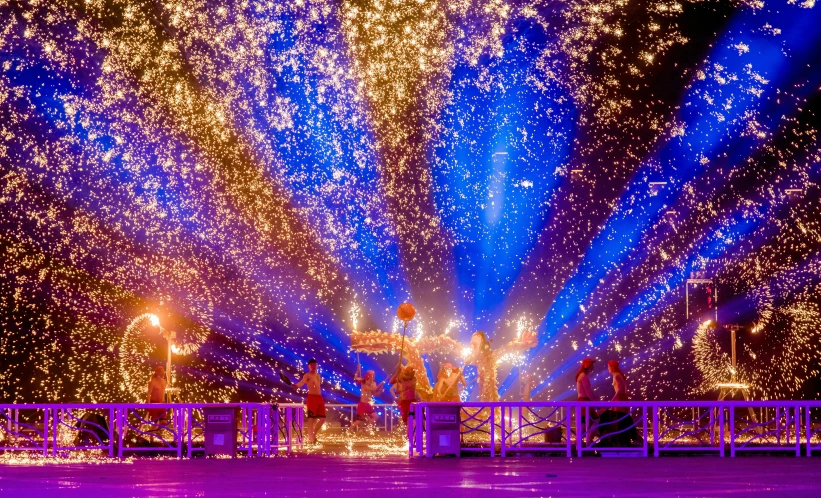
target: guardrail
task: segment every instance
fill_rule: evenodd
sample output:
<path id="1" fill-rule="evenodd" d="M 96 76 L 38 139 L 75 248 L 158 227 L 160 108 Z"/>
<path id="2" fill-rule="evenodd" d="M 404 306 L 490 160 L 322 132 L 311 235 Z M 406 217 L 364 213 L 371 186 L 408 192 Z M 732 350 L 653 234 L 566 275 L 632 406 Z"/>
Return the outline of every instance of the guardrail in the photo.
<path id="1" fill-rule="evenodd" d="M 296 447 L 301 447 L 304 422 L 304 405 L 296 403 L 284 403 L 276 405 L 257 403 L 213 404 L 194 403 L 168 404 L 108 404 L 64 403 L 60 404 L 0 404 L 0 451 L 37 451 L 46 456 L 55 456 L 72 451 L 104 451 L 110 457 L 122 457 L 127 452 L 166 452 L 180 456 L 191 457 L 193 452 L 204 451 L 204 409 L 211 407 L 234 407 L 239 409 L 237 450 L 251 456 L 269 456 L 283 449 L 289 453 Z"/>
<path id="2" fill-rule="evenodd" d="M 349 427 L 357 418 L 356 412 L 358 404 L 327 403 L 325 406 L 328 417 L 326 420 L 326 428 L 331 429 L 330 425 L 334 422 L 339 422 L 340 428 Z M 373 406 L 377 415 L 377 420 L 374 426 L 375 429 L 390 432 L 399 426 L 400 414 L 396 404 L 378 403 L 374 403 Z"/>
<path id="3" fill-rule="evenodd" d="M 304 443 L 303 437 L 304 433 L 304 405 L 299 403 L 281 403 L 276 406 L 273 415 L 273 425 L 269 433 L 273 438 L 273 443 L 274 451 L 277 452 L 283 446 L 289 455 L 295 447 L 302 448 Z M 269 441 L 269 454 L 271 444 Z"/>
<path id="4" fill-rule="evenodd" d="M 492 457 L 527 451 L 560 452 L 569 457 L 574 454 L 580 457 L 592 453 L 616 453 L 640 456 L 658 456 L 665 452 L 711 452 L 723 457 L 746 451 L 789 452 L 799 456 L 803 447 L 806 457 L 821 450 L 821 401 L 670 401 L 568 402 L 522 402 L 414 403 L 408 426 L 409 455 L 430 455 L 428 439 L 433 436 L 428 414 L 433 406 L 459 406 L 461 415 L 459 423 L 459 452 L 488 452 Z"/>

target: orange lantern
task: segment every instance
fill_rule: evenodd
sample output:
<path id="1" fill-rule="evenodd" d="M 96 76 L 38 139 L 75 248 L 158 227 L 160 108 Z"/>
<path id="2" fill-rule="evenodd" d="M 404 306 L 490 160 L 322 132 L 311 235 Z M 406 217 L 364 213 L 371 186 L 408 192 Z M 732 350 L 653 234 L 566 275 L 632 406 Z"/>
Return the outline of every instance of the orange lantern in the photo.
<path id="1" fill-rule="evenodd" d="M 413 319 L 415 315 L 415 309 L 412 304 L 406 302 L 398 306 L 397 312 L 397 316 L 402 322 L 407 322 Z"/>

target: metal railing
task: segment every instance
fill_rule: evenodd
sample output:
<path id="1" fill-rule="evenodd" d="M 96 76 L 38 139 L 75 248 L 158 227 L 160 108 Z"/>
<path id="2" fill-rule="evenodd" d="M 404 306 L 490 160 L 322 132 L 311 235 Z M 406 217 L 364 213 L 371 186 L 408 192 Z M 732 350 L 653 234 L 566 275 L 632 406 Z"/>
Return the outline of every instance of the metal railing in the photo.
<path id="1" fill-rule="evenodd" d="M 204 412 L 205 408 L 230 407 L 238 409 L 237 450 L 251 456 L 268 456 L 282 449 L 290 453 L 294 447 L 301 447 L 304 418 L 304 405 L 296 403 L 269 404 L 257 403 L 218 404 L 192 403 L 170 404 L 111 404 L 62 403 L 58 404 L 12 404 L 0 405 L 0 451 L 35 451 L 47 456 L 55 456 L 69 452 L 97 450 L 121 458 L 127 452 L 162 452 L 191 457 L 193 452 L 204 451 Z"/>
<path id="2" fill-rule="evenodd" d="M 642 456 L 657 456 L 665 452 L 712 452 L 721 456 L 728 454 L 732 457 L 743 451 L 789 452 L 799 456 L 803 451 L 808 456 L 821 450 L 821 401 L 651 401 L 601 402 L 531 402 L 414 403 L 408 425 L 409 455 L 427 455 L 428 438 L 433 436 L 428 419 L 431 407 L 450 405 L 461 407 L 459 452 L 488 452 L 492 456 L 529 451 L 554 452 L 580 456 L 592 453 L 615 453 Z"/>
<path id="3" fill-rule="evenodd" d="M 329 403 L 325 405 L 328 413 L 328 417 L 326 421 L 326 426 L 334 422 L 339 422 L 339 428 L 348 427 L 357 419 L 357 404 Z M 377 420 L 374 427 L 379 430 L 390 432 L 399 425 L 400 415 L 398 408 L 396 404 L 379 403 L 374 403 L 373 406 L 377 415 Z"/>
<path id="4" fill-rule="evenodd" d="M 282 403 L 277 405 L 273 413 L 272 427 L 269 432 L 269 453 L 272 445 L 276 453 L 283 447 L 290 454 L 294 447 L 302 448 L 304 443 L 303 437 L 304 433 L 304 405 L 299 403 Z"/>

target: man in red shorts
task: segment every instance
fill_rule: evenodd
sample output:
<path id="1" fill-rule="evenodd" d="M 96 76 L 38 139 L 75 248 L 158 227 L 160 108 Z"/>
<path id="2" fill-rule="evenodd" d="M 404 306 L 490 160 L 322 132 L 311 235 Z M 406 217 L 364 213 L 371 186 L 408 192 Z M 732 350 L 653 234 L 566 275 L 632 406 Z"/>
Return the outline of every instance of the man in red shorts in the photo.
<path id="1" fill-rule="evenodd" d="M 305 374 L 300 382 L 294 386 L 298 389 L 307 384 L 308 390 L 306 401 L 308 425 L 308 443 L 312 444 L 316 442 L 316 436 L 324 423 L 326 415 L 325 405 L 320 390 L 321 378 L 317 372 L 317 361 L 313 358 L 308 361 L 309 372 Z"/>

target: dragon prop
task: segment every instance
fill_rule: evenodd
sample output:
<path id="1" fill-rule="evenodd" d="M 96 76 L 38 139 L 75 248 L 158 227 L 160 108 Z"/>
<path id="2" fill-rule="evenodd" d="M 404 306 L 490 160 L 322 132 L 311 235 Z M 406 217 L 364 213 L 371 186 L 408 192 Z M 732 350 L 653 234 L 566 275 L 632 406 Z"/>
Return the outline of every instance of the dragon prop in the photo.
<path id="1" fill-rule="evenodd" d="M 497 350 L 493 351 L 484 333 L 480 331 L 473 334 L 470 344 L 466 345 L 444 334 L 436 336 L 425 336 L 415 339 L 406 339 L 403 347 L 401 334 L 378 331 L 353 332 L 351 336 L 351 350 L 371 354 L 396 354 L 403 348 L 402 355 L 410 366 L 418 373 L 427 372 L 421 355 L 433 353 L 461 355 L 467 364 L 477 366 L 481 401 L 498 401 L 497 369 L 499 364 L 536 346 L 537 338 L 534 332 L 526 331 Z M 435 401 L 432 384 L 427 375 L 417 375 L 417 393 L 422 401 Z"/>

